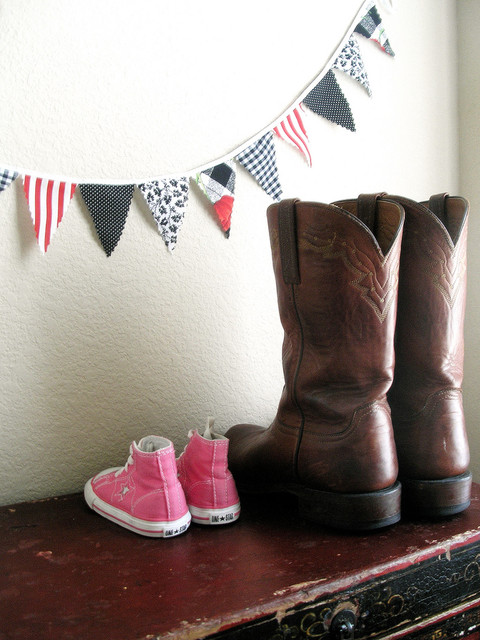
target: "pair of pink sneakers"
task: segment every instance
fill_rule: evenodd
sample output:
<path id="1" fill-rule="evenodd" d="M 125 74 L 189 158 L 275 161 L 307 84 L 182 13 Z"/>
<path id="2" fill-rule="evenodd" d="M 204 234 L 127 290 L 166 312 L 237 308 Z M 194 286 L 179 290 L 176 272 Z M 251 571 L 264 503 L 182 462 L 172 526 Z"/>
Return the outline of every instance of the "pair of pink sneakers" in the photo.
<path id="1" fill-rule="evenodd" d="M 228 468 L 227 456 L 229 440 L 213 431 L 213 420 L 209 419 L 203 437 L 195 429 L 189 432 L 189 441 L 183 452 L 176 461 L 173 443 L 161 436 L 148 436 L 130 445 L 130 454 L 125 466 L 106 469 L 89 480 L 84 487 L 85 500 L 90 507 L 104 517 L 139 534 L 152 537 L 169 537 L 181 534 L 187 530 L 191 521 L 201 524 L 218 525 L 230 523 L 238 519 L 240 512 L 240 502 L 233 477 Z"/>

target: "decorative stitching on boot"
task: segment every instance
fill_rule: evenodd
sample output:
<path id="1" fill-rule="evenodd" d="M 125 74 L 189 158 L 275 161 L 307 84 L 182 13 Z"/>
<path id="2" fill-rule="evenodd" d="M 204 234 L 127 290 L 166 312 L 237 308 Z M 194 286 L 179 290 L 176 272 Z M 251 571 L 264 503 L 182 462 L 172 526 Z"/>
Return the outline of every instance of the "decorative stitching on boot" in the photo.
<path id="1" fill-rule="evenodd" d="M 422 407 L 417 411 L 407 417 L 395 417 L 395 424 L 404 424 L 417 421 L 424 414 L 431 415 L 442 399 L 449 398 L 455 399 L 459 396 L 463 396 L 463 392 L 461 388 L 452 387 L 450 388 L 446 388 L 431 394 L 427 397 Z"/>
<path id="2" fill-rule="evenodd" d="M 385 408 L 379 400 L 375 400 L 354 410 L 348 420 L 348 424 L 338 431 L 325 434 L 319 433 L 319 426 L 306 426 L 304 430 L 305 433 L 314 434 L 322 441 L 327 442 L 332 442 L 339 441 L 351 436 L 357 429 L 361 421 L 371 415 L 379 411 L 385 412 Z"/>
<path id="3" fill-rule="evenodd" d="M 386 271 L 385 285 L 381 284 L 377 277 L 377 273 L 368 267 L 367 263 L 368 259 L 364 252 L 358 249 L 354 242 L 339 237 L 337 232 L 333 232 L 331 236 L 325 239 L 307 231 L 303 235 L 301 243 L 318 252 L 326 259 L 341 259 L 350 272 L 358 277 L 350 281 L 350 285 L 360 292 L 362 299 L 370 305 L 378 319 L 383 323 L 387 316 L 392 305 L 396 299 L 398 283 L 399 252 L 390 252 L 379 265 Z"/>
<path id="4" fill-rule="evenodd" d="M 459 294 L 466 270 L 466 250 L 458 247 L 465 245 L 461 241 L 455 248 L 450 259 L 442 246 L 431 238 L 419 237 L 417 236 L 414 242 L 415 250 L 422 253 L 428 260 L 428 266 L 423 269 L 423 273 L 428 277 L 435 288 L 440 292 L 451 309 L 452 309 Z M 462 253 L 457 260 L 456 253 Z"/>

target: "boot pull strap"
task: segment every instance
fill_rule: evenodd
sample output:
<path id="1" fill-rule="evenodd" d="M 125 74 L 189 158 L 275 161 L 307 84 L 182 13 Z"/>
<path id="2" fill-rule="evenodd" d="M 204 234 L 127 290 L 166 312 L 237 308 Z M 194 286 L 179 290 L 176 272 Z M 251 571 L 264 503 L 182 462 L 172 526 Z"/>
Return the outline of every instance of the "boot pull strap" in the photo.
<path id="1" fill-rule="evenodd" d="M 380 193 L 370 194 L 360 194 L 357 201 L 357 217 L 374 233 L 376 215 L 377 201 L 380 198 L 385 196 L 384 192 Z"/>
<path id="2" fill-rule="evenodd" d="M 280 202 L 278 216 L 279 238 L 279 245 L 282 269 L 283 276 L 285 284 L 300 284 L 300 277 L 298 261 L 298 254 L 296 232 L 296 215 L 295 206 L 299 199 L 287 199 Z"/>
<path id="3" fill-rule="evenodd" d="M 429 200 L 428 207 L 433 214 L 446 226 L 447 221 L 446 206 L 446 201 L 448 197 L 448 193 L 439 193 L 431 196 Z"/>

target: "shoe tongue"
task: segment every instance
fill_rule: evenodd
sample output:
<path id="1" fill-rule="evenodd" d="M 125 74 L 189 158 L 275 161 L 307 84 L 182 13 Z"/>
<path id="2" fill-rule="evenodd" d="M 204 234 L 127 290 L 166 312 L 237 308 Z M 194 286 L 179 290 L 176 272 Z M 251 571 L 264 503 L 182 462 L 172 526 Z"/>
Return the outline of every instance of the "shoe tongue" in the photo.
<path id="1" fill-rule="evenodd" d="M 203 434 L 203 437 L 208 440 L 225 439 L 225 436 L 222 435 L 214 432 L 213 429 L 214 422 L 214 418 L 208 417 L 207 422 L 205 430 Z"/>
<path id="2" fill-rule="evenodd" d="M 158 436 L 150 435 L 152 436 L 147 436 L 141 439 L 138 444 L 138 449 L 144 452 L 153 452 L 168 447 L 170 443 L 166 438 Z"/>
<path id="3" fill-rule="evenodd" d="M 203 434 L 203 437 L 210 440 L 214 439 L 213 427 L 214 421 L 214 419 L 210 417 L 206 419 L 208 420 L 207 421 L 205 430 Z"/>

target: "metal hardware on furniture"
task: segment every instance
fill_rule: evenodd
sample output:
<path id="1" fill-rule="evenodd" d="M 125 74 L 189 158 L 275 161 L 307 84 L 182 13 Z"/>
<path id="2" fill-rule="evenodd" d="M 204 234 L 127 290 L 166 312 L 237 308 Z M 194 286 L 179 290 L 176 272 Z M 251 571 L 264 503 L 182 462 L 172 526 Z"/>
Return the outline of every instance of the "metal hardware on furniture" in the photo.
<path id="1" fill-rule="evenodd" d="M 334 640 L 353 640 L 354 638 L 355 625 L 356 617 L 354 612 L 349 609 L 345 609 L 338 612 L 333 618 L 330 627 L 330 634 Z"/>

